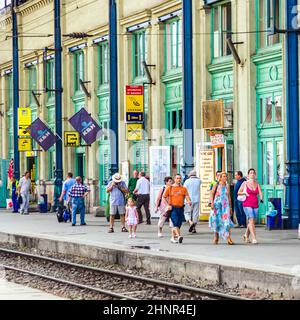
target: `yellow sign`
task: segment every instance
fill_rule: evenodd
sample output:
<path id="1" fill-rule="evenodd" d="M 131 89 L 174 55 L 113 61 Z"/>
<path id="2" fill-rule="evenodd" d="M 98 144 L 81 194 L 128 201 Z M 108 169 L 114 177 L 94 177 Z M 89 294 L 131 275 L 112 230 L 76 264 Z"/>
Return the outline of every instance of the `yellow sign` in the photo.
<path id="1" fill-rule="evenodd" d="M 26 130 L 26 129 L 31 123 L 31 109 L 29 108 L 18 108 L 18 136 L 30 136 L 30 135 Z"/>
<path id="2" fill-rule="evenodd" d="M 143 113 L 144 111 L 144 90 L 143 86 L 126 86 L 126 113 Z"/>
<path id="3" fill-rule="evenodd" d="M 27 125 L 20 125 L 19 123 L 18 130 L 18 136 L 24 136 L 22 137 L 26 136 L 30 136 L 29 132 L 26 131 L 26 128 L 31 124 Z"/>
<path id="4" fill-rule="evenodd" d="M 27 128 L 31 123 L 31 109 L 29 108 L 18 108 L 18 119 L 19 125 L 27 125 Z"/>
<path id="5" fill-rule="evenodd" d="M 80 146 L 80 137 L 79 132 L 75 131 L 65 131 L 64 134 L 64 143 L 65 147 L 76 147 Z"/>
<path id="6" fill-rule="evenodd" d="M 126 140 L 133 141 L 142 140 L 143 138 L 143 124 L 139 123 L 135 123 L 131 124 L 126 124 Z"/>
<path id="7" fill-rule="evenodd" d="M 34 151 L 26 151 L 25 156 L 28 157 L 34 157 L 35 155 Z"/>
<path id="8" fill-rule="evenodd" d="M 32 149 L 32 142 L 30 138 L 18 138 L 18 151 L 23 152 L 27 151 L 31 151 Z"/>

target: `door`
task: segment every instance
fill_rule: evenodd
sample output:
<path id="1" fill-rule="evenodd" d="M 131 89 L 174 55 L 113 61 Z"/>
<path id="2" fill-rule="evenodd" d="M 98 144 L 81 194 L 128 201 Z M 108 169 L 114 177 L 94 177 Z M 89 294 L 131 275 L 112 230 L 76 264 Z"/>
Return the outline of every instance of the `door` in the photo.
<path id="1" fill-rule="evenodd" d="M 83 153 L 79 153 L 77 154 L 76 155 L 76 176 L 80 176 L 82 179 L 83 182 L 85 178 L 85 154 Z"/>
<path id="2" fill-rule="evenodd" d="M 272 206 L 270 202 L 268 202 L 268 198 L 278 197 L 282 199 L 282 207 L 283 209 L 284 191 L 283 183 L 284 173 L 284 150 L 283 137 L 273 137 L 261 139 L 260 143 L 259 162 L 260 166 L 259 179 L 261 183 L 262 190 L 264 199 L 264 204 L 260 206 L 260 221 L 265 223 L 265 214 Z"/>
<path id="3" fill-rule="evenodd" d="M 109 181 L 110 177 L 109 167 L 110 161 L 110 148 L 109 144 L 100 144 L 100 182 L 99 180 L 100 188 L 100 205 L 105 207 L 107 198 L 106 187 Z"/>

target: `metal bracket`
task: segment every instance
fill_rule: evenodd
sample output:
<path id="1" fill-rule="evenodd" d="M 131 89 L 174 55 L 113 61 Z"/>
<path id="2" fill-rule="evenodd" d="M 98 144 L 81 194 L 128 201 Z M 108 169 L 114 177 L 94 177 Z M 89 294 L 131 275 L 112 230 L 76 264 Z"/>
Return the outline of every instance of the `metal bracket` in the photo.
<path id="1" fill-rule="evenodd" d="M 41 105 L 39 101 L 37 96 L 40 96 L 41 94 L 42 93 L 38 93 L 33 90 L 31 92 L 36 103 L 39 108 L 41 107 Z"/>
<path id="2" fill-rule="evenodd" d="M 79 82 L 81 87 L 85 94 L 88 98 L 92 98 L 91 97 L 90 91 L 89 93 L 85 85 L 86 83 L 90 83 L 92 81 L 84 81 L 81 79 L 79 79 Z"/>
<path id="3" fill-rule="evenodd" d="M 147 84 L 154 85 L 157 83 L 153 82 L 152 77 L 150 72 L 149 67 L 151 67 L 155 68 L 157 66 L 152 64 L 147 64 L 146 61 L 142 61 L 142 64 L 144 68 L 148 81 L 147 83 L 143 83 L 143 84 Z"/>

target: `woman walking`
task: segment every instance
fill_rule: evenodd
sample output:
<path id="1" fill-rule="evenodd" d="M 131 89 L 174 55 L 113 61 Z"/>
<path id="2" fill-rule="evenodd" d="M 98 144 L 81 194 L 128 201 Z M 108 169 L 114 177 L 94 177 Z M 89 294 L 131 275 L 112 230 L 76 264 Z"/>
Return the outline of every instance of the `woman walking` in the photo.
<path id="1" fill-rule="evenodd" d="M 224 172 L 222 172 L 219 179 L 218 183 L 214 185 L 213 189 L 211 191 L 210 195 L 211 205 L 211 209 L 209 221 L 209 226 L 212 230 L 214 232 L 215 236 L 213 243 L 218 245 L 220 235 L 224 240 L 226 240 L 228 245 L 232 245 L 234 244 L 231 238 L 231 228 L 235 227 L 231 219 L 232 210 L 229 185 L 227 183 L 227 174 Z"/>
<path id="2" fill-rule="evenodd" d="M 247 218 L 248 222 L 247 228 L 243 238 L 246 243 L 250 243 L 249 235 L 251 234 L 252 238 L 252 243 L 257 244 L 255 225 L 255 219 L 257 218 L 259 205 L 258 200 L 258 194 L 260 197 L 260 202 L 263 203 L 263 197 L 260 185 L 255 180 L 256 175 L 256 171 L 252 168 L 248 170 L 248 180 L 242 184 L 238 192 L 238 195 L 243 195 L 247 197 L 243 202 L 243 208 Z"/>
<path id="3" fill-rule="evenodd" d="M 173 181 L 172 177 L 168 176 L 164 178 L 164 182 L 165 184 L 160 190 L 157 197 L 155 204 L 155 212 L 158 212 L 159 210 L 160 216 L 158 223 L 158 237 L 161 238 L 162 236 L 162 229 L 165 222 L 168 217 L 167 208 L 166 202 L 162 201 L 164 191 L 165 191 L 168 186 L 172 186 L 173 182 Z M 170 227 L 172 227 L 171 224 Z"/>

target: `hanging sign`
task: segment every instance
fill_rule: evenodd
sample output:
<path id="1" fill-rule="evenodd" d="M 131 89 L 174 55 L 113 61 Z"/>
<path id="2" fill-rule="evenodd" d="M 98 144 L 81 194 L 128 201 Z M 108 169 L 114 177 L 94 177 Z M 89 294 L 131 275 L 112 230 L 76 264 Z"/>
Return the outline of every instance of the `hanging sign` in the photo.
<path id="1" fill-rule="evenodd" d="M 22 152 L 31 151 L 32 149 L 32 142 L 31 138 L 18 138 L 18 151 Z"/>
<path id="2" fill-rule="evenodd" d="M 224 137 L 224 135 L 222 134 L 216 134 L 210 137 L 211 139 L 211 144 L 212 148 L 223 148 L 225 144 Z"/>
<path id="3" fill-rule="evenodd" d="M 18 108 L 18 136 L 29 136 L 29 134 L 26 130 L 26 129 L 31 123 L 31 109 L 29 108 Z"/>
<path id="4" fill-rule="evenodd" d="M 135 141 L 142 140 L 143 138 L 143 124 L 141 123 L 129 123 L 131 124 L 126 124 L 126 140 L 131 141 Z"/>
<path id="5" fill-rule="evenodd" d="M 26 129 L 30 132 L 31 137 L 46 151 L 53 146 L 56 142 L 57 138 L 51 130 L 43 121 L 38 118 Z"/>
<path id="6" fill-rule="evenodd" d="M 82 108 L 75 114 L 69 119 L 69 122 L 80 135 L 83 140 L 89 145 L 96 141 L 96 140 L 102 136 L 103 132 L 101 128 L 100 127 L 90 115 L 86 110 L 85 108 Z"/>
<path id="7" fill-rule="evenodd" d="M 65 147 L 79 147 L 80 145 L 80 137 L 79 132 L 75 131 L 65 131 L 64 134 L 64 143 Z"/>
<path id="8" fill-rule="evenodd" d="M 126 88 L 126 112 L 125 110 L 126 118 L 126 122 L 143 122 L 144 120 L 144 87 L 142 86 L 133 86 L 127 85 Z"/>

